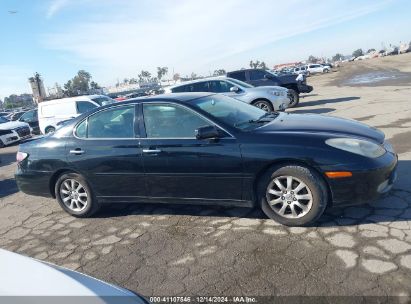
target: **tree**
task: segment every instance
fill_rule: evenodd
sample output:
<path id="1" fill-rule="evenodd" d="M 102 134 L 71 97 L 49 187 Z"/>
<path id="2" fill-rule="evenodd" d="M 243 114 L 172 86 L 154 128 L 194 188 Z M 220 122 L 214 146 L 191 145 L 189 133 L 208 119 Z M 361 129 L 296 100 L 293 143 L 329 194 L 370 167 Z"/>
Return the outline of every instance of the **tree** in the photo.
<path id="1" fill-rule="evenodd" d="M 132 78 L 129 80 L 129 84 L 137 84 L 138 82 L 136 78 Z"/>
<path id="2" fill-rule="evenodd" d="M 161 82 L 162 77 L 166 75 L 168 72 L 168 67 L 157 67 L 157 76 L 158 80 L 160 80 Z"/>
<path id="3" fill-rule="evenodd" d="M 367 53 L 375 52 L 376 50 L 373 48 L 369 49 L 368 49 Z"/>
<path id="4" fill-rule="evenodd" d="M 90 88 L 94 90 L 101 89 L 101 88 L 96 82 L 92 81 L 90 83 Z"/>
<path id="5" fill-rule="evenodd" d="M 343 60 L 344 56 L 342 54 L 338 53 L 332 57 L 332 61 L 339 61 Z"/>
<path id="6" fill-rule="evenodd" d="M 214 71 L 213 76 L 221 76 L 226 74 L 226 71 L 223 69 L 218 69 Z"/>
<path id="7" fill-rule="evenodd" d="M 175 73 L 173 76 L 174 83 L 175 82 L 177 82 L 180 78 L 180 74 L 179 73 Z"/>
<path id="8" fill-rule="evenodd" d="M 64 83 L 64 87 L 65 91 L 64 90 L 65 95 L 70 96 L 76 96 L 80 95 L 87 94 L 90 92 L 90 88 L 94 89 L 99 88 L 100 88 L 97 83 L 93 81 L 93 87 L 90 87 L 91 83 L 91 78 L 92 78 L 90 73 L 85 71 L 86 70 L 79 70 L 76 76 L 75 76 L 65 84 Z"/>
<path id="9" fill-rule="evenodd" d="M 128 84 L 129 83 L 129 79 L 128 78 L 124 78 L 123 82 L 124 84 Z"/>
<path id="10" fill-rule="evenodd" d="M 360 47 L 360 49 L 355 50 L 352 54 L 353 57 L 356 57 L 363 56 L 363 51 Z"/>
<path id="11" fill-rule="evenodd" d="M 310 55 L 308 59 L 308 62 L 311 63 L 315 63 L 319 62 L 319 58 L 316 57 L 312 55 Z"/>
<path id="12" fill-rule="evenodd" d="M 197 77 L 197 73 L 196 75 L 193 71 L 191 74 L 191 79 L 196 79 Z"/>
<path id="13" fill-rule="evenodd" d="M 254 62 L 251 60 L 249 64 L 250 67 L 254 69 L 255 69 L 259 68 L 267 70 L 268 69 L 264 61 L 261 61 L 261 62 L 258 60 Z"/>
<path id="14" fill-rule="evenodd" d="M 147 71 L 142 70 L 140 74 L 138 75 L 139 81 L 139 83 L 149 82 L 151 77 L 151 73 Z"/>

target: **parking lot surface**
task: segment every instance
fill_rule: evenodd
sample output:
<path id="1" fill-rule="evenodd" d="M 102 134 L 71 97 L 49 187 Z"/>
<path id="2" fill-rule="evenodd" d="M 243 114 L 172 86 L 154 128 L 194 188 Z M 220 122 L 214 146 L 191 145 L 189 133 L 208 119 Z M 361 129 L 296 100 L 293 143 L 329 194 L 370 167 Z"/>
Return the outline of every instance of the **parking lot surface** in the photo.
<path id="1" fill-rule="evenodd" d="M 339 209 L 328 209 L 317 225 L 305 228 L 291 228 L 279 225 L 268 219 L 258 210 L 196 206 L 162 205 L 108 205 L 92 219 L 77 219 L 64 213 L 54 200 L 29 196 L 19 192 L 13 179 L 17 146 L 0 149 L 0 247 L 9 250 L 77 270 L 148 296 L 195 295 L 340 295 L 411 296 L 411 105 L 410 101 L 411 85 L 403 84 L 399 85 L 351 86 L 337 85 L 337 80 L 344 76 L 349 67 L 343 67 L 337 72 L 309 78 L 309 84 L 314 85 L 314 91 L 302 99 L 299 107 L 288 111 L 296 113 L 317 113 L 355 119 L 381 129 L 399 154 L 398 181 L 388 196 L 370 204 Z M 379 62 L 401 69 L 404 73 L 411 72 L 410 64 L 391 62 L 391 57 L 376 60 L 376 70 Z M 408 55 L 403 55 L 405 62 L 411 62 Z"/>

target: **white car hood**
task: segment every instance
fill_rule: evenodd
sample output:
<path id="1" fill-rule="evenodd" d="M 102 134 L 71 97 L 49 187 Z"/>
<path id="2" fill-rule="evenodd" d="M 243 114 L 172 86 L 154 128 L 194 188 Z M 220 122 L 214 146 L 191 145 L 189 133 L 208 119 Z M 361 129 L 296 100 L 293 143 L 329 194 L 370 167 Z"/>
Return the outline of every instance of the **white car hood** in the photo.
<path id="1" fill-rule="evenodd" d="M 8 251 L 0 249 L 0 268 L 1 272 L 0 281 L 0 297 L 3 296 L 96 296 L 101 297 L 122 296 L 131 297 L 139 299 L 136 295 L 127 290 L 107 283 L 78 272 L 43 262 Z M 137 301 L 134 303 L 145 303 Z M 103 301 L 100 303 L 107 303 Z"/>
<path id="2" fill-rule="evenodd" d="M 0 123 L 0 130 L 11 130 L 20 127 L 25 127 L 30 126 L 27 123 L 18 121 L 11 121 L 4 123 Z"/>

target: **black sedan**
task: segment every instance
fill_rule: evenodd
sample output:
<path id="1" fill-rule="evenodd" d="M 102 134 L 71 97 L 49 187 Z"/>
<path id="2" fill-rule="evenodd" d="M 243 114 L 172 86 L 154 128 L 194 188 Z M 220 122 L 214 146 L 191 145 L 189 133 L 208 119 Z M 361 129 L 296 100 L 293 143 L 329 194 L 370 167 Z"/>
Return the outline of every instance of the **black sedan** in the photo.
<path id="1" fill-rule="evenodd" d="M 373 199 L 390 190 L 395 179 L 397 156 L 388 142 L 384 141 L 384 134 L 376 129 L 355 121 L 312 114 L 267 113 L 255 107 L 225 96 L 203 93 L 182 93 L 132 100 L 119 104 L 112 104 L 94 109 L 63 125 L 53 134 L 21 144 L 17 155 L 18 167 L 16 178 L 20 190 L 28 194 L 55 197 L 63 209 L 74 216 L 85 217 L 92 215 L 103 204 L 116 202 L 210 204 L 247 207 L 260 206 L 269 217 L 285 225 L 306 225 L 317 220 L 328 206 L 360 203 Z"/>

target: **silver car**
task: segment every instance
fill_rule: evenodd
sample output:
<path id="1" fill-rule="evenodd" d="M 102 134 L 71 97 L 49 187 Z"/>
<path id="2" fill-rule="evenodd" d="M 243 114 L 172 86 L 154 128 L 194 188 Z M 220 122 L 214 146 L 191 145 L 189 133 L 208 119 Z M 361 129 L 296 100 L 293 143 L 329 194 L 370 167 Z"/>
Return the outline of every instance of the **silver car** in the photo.
<path id="1" fill-rule="evenodd" d="M 236 79 L 225 77 L 213 77 L 211 78 L 201 79 L 183 83 L 165 89 L 165 93 L 197 92 L 208 92 L 221 93 L 239 100 L 256 106 L 266 111 L 283 111 L 290 105 L 290 99 L 288 95 L 288 89 L 277 86 L 268 86 L 256 87 Z"/>

